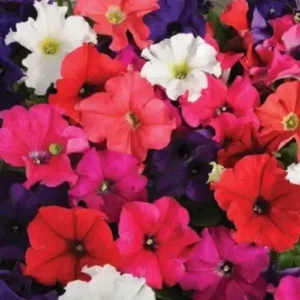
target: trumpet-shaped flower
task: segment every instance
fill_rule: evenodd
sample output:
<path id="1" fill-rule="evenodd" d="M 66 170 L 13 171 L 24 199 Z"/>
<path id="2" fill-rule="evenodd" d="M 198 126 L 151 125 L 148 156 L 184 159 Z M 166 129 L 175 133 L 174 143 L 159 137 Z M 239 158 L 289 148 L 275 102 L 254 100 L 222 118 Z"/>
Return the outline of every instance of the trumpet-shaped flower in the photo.
<path id="1" fill-rule="evenodd" d="M 65 18 L 67 7 L 59 7 L 57 3 L 49 4 L 47 0 L 43 0 L 39 2 L 35 1 L 34 6 L 37 11 L 37 20 L 30 18 L 25 22 L 17 23 L 15 32 L 11 30 L 6 37 L 5 42 L 9 44 L 16 41 L 26 48 L 31 52 L 22 62 L 23 66 L 27 68 L 25 82 L 27 87 L 35 89 L 35 93 L 39 95 L 44 95 L 51 84 L 61 77 L 60 70 L 63 59 L 67 54 L 83 44 L 83 42 L 91 42 L 96 43 L 96 36 L 83 17 L 73 16 Z"/>

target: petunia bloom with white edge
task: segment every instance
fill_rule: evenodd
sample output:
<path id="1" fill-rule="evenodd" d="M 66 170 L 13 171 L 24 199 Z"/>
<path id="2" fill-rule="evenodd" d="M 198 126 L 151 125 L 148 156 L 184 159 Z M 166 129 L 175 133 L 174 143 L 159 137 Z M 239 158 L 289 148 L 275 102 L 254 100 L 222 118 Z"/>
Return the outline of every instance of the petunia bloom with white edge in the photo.
<path id="1" fill-rule="evenodd" d="M 113 266 L 109 265 L 102 266 L 104 267 L 96 266 L 83 268 L 82 272 L 87 274 L 92 277 L 88 283 L 80 280 L 69 282 L 65 288 L 65 293 L 57 300 L 131 300 L 155 300 L 155 295 L 152 289 L 146 285 L 144 278 L 136 278 L 129 274 L 125 274 L 121 275 Z"/>
<path id="2" fill-rule="evenodd" d="M 288 167 L 286 171 L 287 173 L 286 178 L 289 182 L 293 184 L 300 185 L 300 163 L 296 164 L 294 163 L 289 166 Z"/>
<path id="3" fill-rule="evenodd" d="M 90 27 L 83 17 L 77 16 L 72 16 L 65 18 L 68 8 L 64 6 L 60 7 L 56 3 L 48 4 L 48 0 L 43 0 L 39 2 L 35 1 L 34 6 L 37 11 L 37 16 L 36 20 L 30 18 L 25 22 L 17 23 L 15 32 L 11 30 L 5 38 L 5 43 L 9 44 L 13 42 L 17 42 L 32 52 L 22 62 L 23 66 L 27 68 L 24 81 L 27 87 L 34 88 L 37 95 L 44 95 L 51 84 L 61 77 L 60 70 L 63 59 L 66 55 L 82 45 L 85 42 L 89 42 L 96 43 L 97 41 L 95 32 Z"/>
<path id="4" fill-rule="evenodd" d="M 221 69 L 220 62 L 216 59 L 217 52 L 212 46 L 208 44 L 200 37 L 194 37 L 193 34 L 181 34 L 173 35 L 170 39 L 164 40 L 147 48 L 142 51 L 142 57 L 148 60 L 141 71 L 141 75 L 147 79 L 153 85 L 159 85 L 165 88 L 167 96 L 172 100 L 177 100 L 179 96 L 184 95 L 188 90 L 188 102 L 195 102 L 201 95 L 202 90 L 208 87 L 208 83 L 207 74 L 211 74 L 217 77 L 221 76 Z"/>

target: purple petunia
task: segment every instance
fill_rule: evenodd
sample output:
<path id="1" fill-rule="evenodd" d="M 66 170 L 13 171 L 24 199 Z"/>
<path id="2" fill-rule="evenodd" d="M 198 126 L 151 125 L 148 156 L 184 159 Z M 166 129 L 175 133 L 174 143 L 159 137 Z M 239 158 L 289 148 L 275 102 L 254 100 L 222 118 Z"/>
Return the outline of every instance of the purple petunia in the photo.
<path id="1" fill-rule="evenodd" d="M 192 33 L 196 36 L 204 37 L 205 33 L 205 21 L 203 17 L 199 14 L 199 10 L 197 0 L 159 0 L 160 9 L 146 15 L 144 19 L 150 30 L 150 36 L 149 38 L 155 42 L 158 42 L 166 38 L 168 38 L 178 33 Z"/>

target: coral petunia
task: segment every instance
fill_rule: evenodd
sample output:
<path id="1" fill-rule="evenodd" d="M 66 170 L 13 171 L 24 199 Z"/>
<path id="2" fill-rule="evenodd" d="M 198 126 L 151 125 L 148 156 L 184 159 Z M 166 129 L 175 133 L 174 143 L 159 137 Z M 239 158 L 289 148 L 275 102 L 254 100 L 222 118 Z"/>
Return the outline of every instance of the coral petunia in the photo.
<path id="1" fill-rule="evenodd" d="M 86 203 L 86 207 L 102 211 L 108 216 L 110 222 L 118 222 L 122 207 L 126 202 L 133 201 L 147 201 L 147 192 L 145 188 L 147 183 L 147 178 L 139 174 L 138 169 L 140 165 L 139 161 L 134 157 L 130 155 L 121 153 L 117 153 L 109 150 L 97 152 L 95 149 L 90 149 L 83 157 L 77 166 L 76 172 L 79 176 L 77 183 L 70 189 L 69 194 L 72 198 L 72 205 L 78 205 L 82 201 Z"/>
<path id="2" fill-rule="evenodd" d="M 87 2 L 84 0 L 78 0 L 75 7 L 75 13 L 90 18 L 95 22 L 94 28 L 96 32 L 102 35 L 107 35 L 112 36 L 113 40 L 110 48 L 115 51 L 124 49 L 128 44 L 128 40 L 126 35 L 128 30 L 131 33 L 137 45 L 141 48 L 143 48 L 149 45 L 148 38 L 149 34 L 149 30 L 143 21 L 143 17 L 147 14 L 159 8 L 158 0 L 91 0 Z"/>
<path id="3" fill-rule="evenodd" d="M 20 106 L 15 106 L 11 109 L 6 111 L 2 111 L 1 115 L 3 120 L 3 124 L 0 130 L 0 157 L 7 163 L 15 167 L 26 167 L 26 186 L 30 187 L 39 182 L 48 186 L 56 186 L 66 181 L 72 184 L 76 184 L 77 176 L 72 169 L 68 154 L 78 152 L 82 152 L 90 148 L 84 132 L 80 128 L 69 126 L 58 111 L 50 105 L 46 104 L 34 105 L 29 111 Z"/>
<path id="4" fill-rule="evenodd" d="M 189 219 L 188 213 L 174 198 L 163 197 L 152 204 L 148 203 L 136 202 L 127 203 L 122 210 L 119 226 L 119 238 L 116 242 L 122 256 L 122 271 L 136 276 L 145 278 L 150 287 L 161 289 L 163 283 L 169 286 L 177 284 L 184 274 L 185 269 L 183 264 L 189 251 L 190 246 L 194 245 L 199 239 L 198 235 L 192 229 L 188 227 Z"/>
<path id="5" fill-rule="evenodd" d="M 261 275 L 262 271 L 268 266 L 269 260 L 268 251 L 263 247 L 259 247 L 248 244 L 237 244 L 231 237 L 230 230 L 224 227 L 216 227 L 212 228 L 205 228 L 201 234 L 201 240 L 195 248 L 191 257 L 185 264 L 186 272 L 180 283 L 181 287 L 185 290 L 194 290 L 194 300 L 240 300 L 244 299 L 261 300 L 266 293 L 266 284 Z"/>
<path id="6" fill-rule="evenodd" d="M 84 280 L 88 278 L 81 271 L 84 266 L 89 266 L 110 264 L 117 267 L 120 267 L 120 254 L 113 240 L 112 232 L 105 220 L 105 216 L 103 213 L 88 209 L 80 208 L 67 209 L 55 206 L 40 208 L 38 214 L 29 225 L 28 232 L 31 247 L 26 251 L 26 266 L 24 270 L 25 275 L 33 277 L 39 282 L 45 285 L 52 285 L 58 282 L 64 285 L 71 281 L 78 279 Z"/>
<path id="7" fill-rule="evenodd" d="M 80 112 L 76 111 L 74 107 L 76 103 L 93 96 L 96 93 L 102 90 L 107 80 L 126 71 L 126 66 L 121 61 L 112 59 L 108 56 L 99 52 L 93 44 L 84 44 L 83 46 L 77 49 L 66 56 L 62 64 L 61 71 L 62 79 L 57 80 L 56 85 L 57 93 L 49 96 L 49 103 L 62 109 L 63 114 L 69 117 L 75 121 L 80 123 Z"/>
<path id="8" fill-rule="evenodd" d="M 298 241 L 300 232 L 300 186 L 290 184 L 285 178 L 285 171 L 279 167 L 276 159 L 266 155 L 255 155 L 245 157 L 236 163 L 235 167 L 231 169 L 226 169 L 218 182 L 214 184 L 215 192 L 215 198 L 221 208 L 227 212 L 227 218 L 233 222 L 236 228 L 235 238 L 237 242 L 243 243 L 249 243 L 253 242 L 259 245 L 266 246 L 273 250 L 280 252 L 290 249 Z"/>
<path id="9" fill-rule="evenodd" d="M 121 76 L 115 77 L 109 80 L 105 85 L 106 93 L 100 93 L 96 96 L 82 101 L 77 105 L 77 109 L 82 112 L 82 125 L 89 138 L 93 142 L 102 142 L 106 137 L 107 141 L 107 147 L 109 150 L 131 154 L 143 161 L 146 157 L 148 149 L 162 149 L 169 143 L 172 130 L 175 124 L 170 118 L 169 111 L 167 107 L 163 101 L 156 98 L 154 91 L 150 84 L 136 72 L 131 72 Z"/>
<path id="10" fill-rule="evenodd" d="M 300 115 L 300 82 L 296 81 L 285 83 L 279 86 L 275 93 L 271 94 L 263 105 L 256 110 L 256 113 L 260 119 L 261 125 L 260 139 L 263 144 L 266 144 L 271 151 L 276 151 L 292 139 L 295 139 L 299 146 L 300 144 L 300 125 L 299 121 Z"/>

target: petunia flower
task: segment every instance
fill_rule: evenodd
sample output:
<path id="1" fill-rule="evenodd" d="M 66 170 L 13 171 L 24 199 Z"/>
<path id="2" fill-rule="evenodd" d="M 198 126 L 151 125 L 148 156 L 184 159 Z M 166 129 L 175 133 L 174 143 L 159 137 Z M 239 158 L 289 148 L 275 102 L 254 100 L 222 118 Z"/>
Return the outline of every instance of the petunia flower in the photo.
<path id="1" fill-rule="evenodd" d="M 235 240 L 240 243 L 249 243 L 253 242 L 259 245 L 266 246 L 275 251 L 282 252 L 292 248 L 299 238 L 300 228 L 300 204 L 298 200 L 300 193 L 300 187 L 289 183 L 285 178 L 285 171 L 279 167 L 275 158 L 272 158 L 268 155 L 254 155 L 252 156 L 247 156 L 237 162 L 234 168 L 225 170 L 222 175 L 220 181 L 214 184 L 215 194 L 215 198 L 221 208 L 227 212 L 228 219 L 232 221 L 236 227 Z"/>
<path id="2" fill-rule="evenodd" d="M 216 57 L 218 52 L 212 46 L 208 44 L 200 37 L 195 37 L 190 33 L 188 34 L 178 34 L 173 36 L 169 39 L 166 39 L 143 50 L 142 57 L 149 60 L 142 69 L 141 74 L 144 77 L 153 85 L 159 85 L 166 89 L 167 96 L 172 100 L 176 100 L 181 96 L 188 92 L 188 101 L 195 102 L 201 96 L 202 90 L 208 88 L 208 83 L 207 74 L 212 74 L 218 77 L 221 75 L 221 67 Z"/>
<path id="3" fill-rule="evenodd" d="M 35 192 L 28 190 L 20 184 L 13 184 L 10 188 L 10 199 L 3 199 L 0 203 L 0 243 L 1 261 L 5 261 L 7 259 L 23 260 L 25 252 L 29 245 L 27 234 L 27 226 L 36 215 L 39 207 L 43 206 L 56 205 L 67 207 L 68 199 L 65 185 L 54 188 L 50 188 L 45 186 L 39 186 Z"/>
<path id="4" fill-rule="evenodd" d="M 155 42 L 159 42 L 166 38 L 170 38 L 170 37 L 179 33 L 192 33 L 196 36 L 204 37 L 206 28 L 205 20 L 199 12 L 198 5 L 198 0 L 159 0 L 160 9 L 152 12 L 146 15 L 144 19 L 150 30 L 150 39 Z"/>
<path id="5" fill-rule="evenodd" d="M 124 49 L 128 44 L 128 40 L 126 35 L 128 31 L 131 33 L 138 47 L 143 48 L 149 45 L 148 39 L 149 33 L 148 27 L 144 24 L 143 17 L 147 14 L 159 8 L 157 0 L 116 0 L 112 1 L 108 0 L 90 0 L 88 3 L 84 0 L 78 0 L 74 10 L 76 14 L 90 18 L 95 22 L 94 28 L 96 32 L 102 35 L 107 35 L 112 36 L 113 41 L 110 47 L 112 50 L 117 51 Z"/>
<path id="6" fill-rule="evenodd" d="M 11 30 L 5 38 L 6 45 L 16 41 L 26 48 L 31 52 L 21 63 L 27 68 L 25 82 L 26 86 L 30 88 L 34 88 L 37 95 L 44 95 L 51 84 L 61 77 L 60 70 L 63 59 L 67 54 L 83 44 L 83 42 L 91 42 L 96 43 L 96 36 L 87 23 L 82 17 L 76 16 L 72 16 L 65 19 L 65 15 L 67 11 L 68 7 L 59 7 L 57 3 L 49 4 L 47 0 L 35 1 L 34 6 L 37 11 L 37 16 L 36 20 L 29 18 L 28 21 L 19 23 L 16 26 L 17 30 L 15 32 Z"/>
<path id="7" fill-rule="evenodd" d="M 295 300 L 299 299 L 300 291 L 300 278 L 298 278 L 291 276 L 287 276 L 280 280 L 279 286 L 276 289 L 274 295 L 274 299 L 277 300 Z"/>
<path id="8" fill-rule="evenodd" d="M 269 260 L 268 251 L 263 247 L 259 247 L 248 244 L 237 244 L 232 238 L 230 234 L 230 230 L 224 227 L 216 227 L 212 228 L 205 228 L 201 234 L 201 239 L 199 243 L 195 248 L 193 254 L 185 264 L 186 272 L 180 283 L 181 287 L 185 290 L 194 290 L 193 300 L 213 300 L 222 299 L 226 300 L 239 299 L 248 299 L 259 300 L 263 299 L 266 292 L 266 285 L 260 273 L 268 266 Z"/>
<path id="9" fill-rule="evenodd" d="M 0 157 L 7 163 L 15 167 L 25 167 L 27 180 L 25 186 L 30 187 L 39 182 L 50 187 L 56 186 L 66 181 L 74 185 L 78 177 L 71 168 L 70 160 L 67 154 L 78 152 L 82 152 L 88 149 L 89 145 L 85 135 L 80 128 L 69 126 L 56 109 L 50 105 L 46 104 L 34 105 L 29 111 L 20 106 L 16 106 L 9 110 L 2 112 L 3 125 L 0 131 Z"/>
<path id="10" fill-rule="evenodd" d="M 153 89 L 149 83 L 136 72 L 131 72 L 123 76 L 114 77 L 107 82 L 105 86 L 106 93 L 100 93 L 89 99 L 84 100 L 77 104 L 77 109 L 82 112 L 82 125 L 84 130 L 87 134 L 90 141 L 95 142 L 100 142 L 107 138 L 107 147 L 109 150 L 131 154 L 143 161 L 146 157 L 148 149 L 163 149 L 169 142 L 174 123 L 170 118 L 168 109 L 162 100 L 156 99 Z"/>
<path id="11" fill-rule="evenodd" d="M 109 56 L 98 52 L 94 45 L 90 44 L 84 44 L 83 46 L 75 50 L 66 56 L 62 64 L 61 71 L 62 79 L 59 79 L 56 83 L 57 93 L 49 96 L 49 103 L 62 109 L 63 113 L 77 122 L 80 122 L 80 112 L 76 111 L 74 107 L 79 102 L 90 97 L 94 97 L 94 94 L 102 90 L 104 85 L 108 79 L 121 73 L 126 71 L 125 65 L 120 62 L 121 61 L 111 59 Z"/>
<path id="12" fill-rule="evenodd" d="M 67 209 L 55 206 L 40 208 L 38 214 L 29 225 L 28 232 L 31 247 L 26 250 L 26 266 L 24 270 L 24 275 L 33 277 L 39 282 L 45 285 L 54 285 L 56 281 L 64 285 L 76 279 L 86 279 L 86 275 L 80 272 L 84 266 L 89 266 L 110 264 L 119 268 L 120 262 L 120 254 L 113 240 L 112 232 L 107 224 L 103 213 L 88 209 L 80 208 Z"/>
<path id="13" fill-rule="evenodd" d="M 212 194 L 208 184 L 209 174 L 212 169 L 211 162 L 216 161 L 217 155 L 217 151 L 219 147 L 218 143 L 212 140 L 212 135 L 209 131 L 202 129 L 173 139 L 167 147 L 158 151 L 154 151 L 150 158 L 148 168 L 150 180 L 150 190 L 156 198 L 164 196 L 172 196 L 177 197 L 185 195 L 192 200 L 201 203 L 206 203 L 212 201 Z"/>
<path id="14" fill-rule="evenodd" d="M 252 85 L 249 79 L 250 78 L 237 76 L 234 82 L 233 82 L 228 89 L 223 82 L 210 76 L 208 88 L 203 92 L 202 96 L 193 103 L 188 102 L 184 96 L 179 100 L 182 105 L 182 113 L 184 118 L 189 125 L 195 127 L 199 126 L 199 124 L 206 125 L 212 125 L 211 121 L 218 118 L 223 114 L 232 114 L 248 123 L 249 122 L 253 123 L 257 128 L 259 124 L 258 119 L 254 112 L 254 109 L 259 106 L 259 93 Z M 215 128 L 216 131 L 219 128 Z M 216 135 L 220 134 L 216 132 Z"/>
<path id="15" fill-rule="evenodd" d="M 117 300 L 155 300 L 155 293 L 145 284 L 145 279 L 134 277 L 129 274 L 121 274 L 112 266 L 106 265 L 102 267 L 101 266 L 83 267 L 82 272 L 90 276 L 91 280 L 88 282 L 77 280 L 69 283 L 65 288 L 66 292 L 57 300 L 73 300 L 77 299 L 84 300 L 100 299 Z"/>
<path id="16" fill-rule="evenodd" d="M 147 201 L 147 193 L 145 187 L 147 183 L 147 178 L 139 174 L 138 170 L 140 164 L 138 160 L 131 155 L 109 151 L 102 151 L 98 152 L 94 149 L 90 149 L 83 157 L 77 166 L 76 171 L 79 177 L 77 183 L 69 191 L 69 195 L 71 196 L 73 205 L 78 205 L 81 201 L 85 202 L 88 208 L 99 210 L 104 212 L 112 222 L 117 222 L 119 218 L 122 207 L 128 201 Z"/>
<path id="17" fill-rule="evenodd" d="M 185 260 L 190 246 L 194 245 L 199 239 L 198 235 L 192 229 L 188 227 L 189 219 L 188 213 L 174 198 L 163 197 L 153 203 L 134 202 L 128 203 L 123 208 L 119 224 L 119 238 L 116 242 L 122 256 L 122 266 L 121 271 L 145 278 L 147 283 L 151 287 L 161 289 L 163 283 L 169 286 L 176 285 L 184 274 L 185 269 L 183 264 Z"/>
<path id="18" fill-rule="evenodd" d="M 262 143 L 268 146 L 271 151 L 276 151 L 292 139 L 295 139 L 299 146 L 300 144 L 300 129 L 299 125 L 300 109 L 300 84 L 297 80 L 293 82 L 288 82 L 283 84 L 278 87 L 275 93 L 271 94 L 263 105 L 256 110 L 256 113 L 260 120 L 261 128 L 260 138 Z"/>

